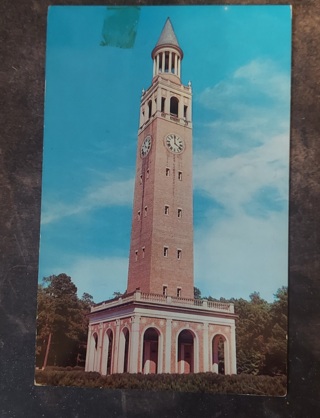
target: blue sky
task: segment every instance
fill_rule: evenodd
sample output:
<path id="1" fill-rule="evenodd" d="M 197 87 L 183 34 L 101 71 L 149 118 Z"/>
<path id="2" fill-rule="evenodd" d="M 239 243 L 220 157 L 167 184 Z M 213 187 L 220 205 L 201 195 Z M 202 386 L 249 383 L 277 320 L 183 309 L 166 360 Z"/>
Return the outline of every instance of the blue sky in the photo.
<path id="1" fill-rule="evenodd" d="M 157 41 L 167 17 L 171 19 L 184 56 L 182 63 L 182 83 L 192 82 L 193 100 L 195 271 L 195 284 L 206 296 L 247 298 L 255 290 L 270 302 L 278 288 L 287 284 L 288 256 L 288 210 L 291 32 L 291 10 L 289 6 L 153 6 L 131 9 L 82 6 L 50 6 L 48 17 L 42 207 L 39 278 L 64 272 L 71 276 L 78 289 L 79 297 L 84 291 L 92 294 L 96 302 L 108 299 L 114 292 L 126 289 L 139 109 L 141 90 L 149 87 L 152 77 L 151 52 Z M 130 24 L 132 45 L 115 46 L 115 23 L 119 15 L 122 22 Z M 125 39 L 123 27 L 117 36 Z"/>

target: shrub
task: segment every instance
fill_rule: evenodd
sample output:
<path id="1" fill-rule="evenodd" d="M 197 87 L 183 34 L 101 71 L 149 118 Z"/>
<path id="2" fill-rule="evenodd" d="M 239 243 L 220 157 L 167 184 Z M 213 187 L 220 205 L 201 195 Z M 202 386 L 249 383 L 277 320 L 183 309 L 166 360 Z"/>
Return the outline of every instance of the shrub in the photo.
<path id="1" fill-rule="evenodd" d="M 151 374 L 147 375 L 139 374 L 131 374 L 127 373 L 102 376 L 97 372 L 85 372 L 79 368 L 74 368 L 71 370 L 60 370 L 61 368 L 48 368 L 45 370 L 36 370 L 36 380 L 37 384 L 60 386 L 94 387 L 116 389 L 134 389 L 154 391 L 168 391 L 214 393 L 231 394 L 246 394 L 276 396 L 284 396 L 286 393 L 286 376 L 259 376 L 240 374 L 242 375 L 219 375 L 214 373 L 176 374 Z"/>

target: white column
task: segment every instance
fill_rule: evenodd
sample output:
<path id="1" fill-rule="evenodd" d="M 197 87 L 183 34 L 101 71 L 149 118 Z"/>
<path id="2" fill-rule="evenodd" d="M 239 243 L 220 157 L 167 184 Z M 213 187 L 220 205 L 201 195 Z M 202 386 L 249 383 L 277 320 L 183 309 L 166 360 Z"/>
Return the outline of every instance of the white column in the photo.
<path id="1" fill-rule="evenodd" d="M 159 74 L 159 54 L 157 54 L 156 59 L 156 74 Z"/>
<path id="2" fill-rule="evenodd" d="M 170 113 L 170 97 L 168 93 L 170 92 L 167 92 L 165 103 L 165 113 L 168 114 Z"/>
<path id="3" fill-rule="evenodd" d="M 165 362 L 165 373 L 171 373 L 171 361 L 172 345 L 171 341 L 172 337 L 172 323 L 171 319 L 167 319 L 166 322 L 166 332 L 165 337 L 163 342 L 164 342 Z"/>
<path id="4" fill-rule="evenodd" d="M 165 71 L 165 52 L 162 52 L 162 73 L 166 72 Z"/>
<path id="5" fill-rule="evenodd" d="M 224 343 L 224 366 L 226 376 L 231 374 L 231 359 L 230 355 L 231 353 L 230 346 L 230 342 L 228 338 Z"/>
<path id="6" fill-rule="evenodd" d="M 161 111 L 161 90 L 162 89 L 158 88 L 157 93 L 157 102 L 156 111 Z"/>
<path id="7" fill-rule="evenodd" d="M 169 55 L 169 65 L 168 72 L 171 74 L 172 73 L 171 69 L 172 71 L 172 53 L 170 50 Z"/>
<path id="8" fill-rule="evenodd" d="M 175 59 L 174 70 L 174 74 L 177 75 L 178 75 L 178 56 L 179 55 L 175 54 Z"/>
<path id="9" fill-rule="evenodd" d="M 100 372 L 102 375 L 106 375 L 107 373 L 107 367 L 108 353 L 109 343 L 109 339 L 106 332 L 105 332 L 103 336 L 102 349 L 101 368 Z"/>
<path id="10" fill-rule="evenodd" d="M 191 122 L 192 122 L 192 100 L 188 100 L 188 105 L 187 116 L 187 120 Z"/>
<path id="11" fill-rule="evenodd" d="M 119 359 L 120 339 L 120 321 L 118 318 L 116 321 L 116 325 L 114 345 L 113 368 L 112 366 L 112 370 L 114 374 L 115 373 L 119 372 Z"/>
<path id="12" fill-rule="evenodd" d="M 97 367 L 96 372 L 97 370 L 100 374 L 101 372 L 101 362 L 102 356 L 103 336 L 103 326 L 101 322 L 99 325 L 98 347 L 97 345 Z"/>
<path id="13" fill-rule="evenodd" d="M 85 371 L 89 371 L 89 363 L 90 349 L 91 330 L 91 326 L 89 324 L 88 326 L 88 334 L 87 339 L 86 354 L 85 367 Z"/>
<path id="14" fill-rule="evenodd" d="M 230 344 L 230 374 L 237 374 L 236 354 L 236 338 L 235 325 L 234 323 L 231 327 Z"/>
<path id="15" fill-rule="evenodd" d="M 132 318 L 131 336 L 129 333 L 130 343 L 130 345 L 129 350 L 130 348 L 129 359 L 129 372 L 133 373 L 137 373 L 138 371 L 138 362 L 139 344 L 139 340 L 140 320 L 140 316 L 138 315 Z"/>
<path id="16" fill-rule="evenodd" d="M 178 59 L 178 76 L 180 79 L 180 70 L 181 68 L 180 69 L 181 65 L 180 66 L 181 61 L 179 57 Z"/>
<path id="17" fill-rule="evenodd" d="M 208 323 L 204 323 L 203 326 L 203 372 L 207 372 L 210 371 L 209 366 L 209 342 L 208 327 Z"/>
<path id="18" fill-rule="evenodd" d="M 180 96 L 179 99 L 178 112 L 178 116 L 179 118 L 183 118 L 183 114 L 184 102 L 183 97 Z"/>
<path id="19" fill-rule="evenodd" d="M 153 78 L 155 76 L 156 72 L 156 59 L 154 59 L 153 62 Z"/>

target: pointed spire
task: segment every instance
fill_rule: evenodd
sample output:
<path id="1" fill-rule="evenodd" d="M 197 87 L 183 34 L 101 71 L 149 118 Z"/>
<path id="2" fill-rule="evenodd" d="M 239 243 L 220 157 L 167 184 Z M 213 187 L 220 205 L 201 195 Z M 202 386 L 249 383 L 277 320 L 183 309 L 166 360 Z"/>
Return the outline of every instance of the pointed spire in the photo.
<path id="1" fill-rule="evenodd" d="M 162 31 L 159 39 L 156 45 L 156 47 L 158 47 L 164 45 L 172 45 L 177 47 L 180 48 L 179 44 L 177 39 L 171 22 L 169 17 L 168 17 L 165 23 L 164 27 Z"/>

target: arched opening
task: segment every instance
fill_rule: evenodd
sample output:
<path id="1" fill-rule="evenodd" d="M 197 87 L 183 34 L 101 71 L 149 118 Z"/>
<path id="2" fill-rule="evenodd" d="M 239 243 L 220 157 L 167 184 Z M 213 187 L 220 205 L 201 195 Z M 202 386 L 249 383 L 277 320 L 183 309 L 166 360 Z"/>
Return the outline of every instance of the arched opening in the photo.
<path id="1" fill-rule="evenodd" d="M 90 345 L 89 367 L 88 371 L 98 371 L 97 366 L 98 368 L 98 337 L 97 333 L 93 333 L 91 338 Z"/>
<path id="2" fill-rule="evenodd" d="M 189 330 L 184 330 L 179 333 L 178 339 L 178 373 L 194 373 L 194 360 L 195 356 L 194 347 L 194 334 Z"/>
<path id="3" fill-rule="evenodd" d="M 169 72 L 169 52 L 165 52 L 165 71 L 166 73 Z"/>
<path id="4" fill-rule="evenodd" d="M 174 116 L 178 117 L 178 113 L 179 101 L 176 97 L 172 96 L 170 100 L 170 114 L 174 115 Z"/>
<path id="5" fill-rule="evenodd" d="M 107 367 L 106 374 L 110 374 L 112 373 L 112 369 L 113 351 L 113 333 L 111 329 L 110 328 L 107 332 L 108 341 L 107 360 Z"/>
<path id="6" fill-rule="evenodd" d="M 112 372 L 113 350 L 113 331 L 110 329 L 108 329 L 104 336 L 103 343 L 103 349 L 101 363 L 101 373 L 102 375 L 111 374 Z"/>
<path id="7" fill-rule="evenodd" d="M 217 335 L 213 338 L 212 343 L 212 371 L 215 373 L 221 374 L 225 374 L 226 370 L 226 363 L 225 365 L 226 357 L 226 338 L 222 335 Z"/>
<path id="8" fill-rule="evenodd" d="M 152 114 L 152 102 L 153 101 L 149 100 L 148 105 L 148 119 L 150 119 Z"/>
<path id="9" fill-rule="evenodd" d="M 129 365 L 129 330 L 126 328 L 124 328 L 121 333 L 120 337 L 119 358 L 119 373 L 125 373 L 129 371 L 128 367 Z"/>
<path id="10" fill-rule="evenodd" d="M 173 74 L 175 74 L 175 58 L 176 54 L 174 53 L 172 53 L 171 67 L 170 72 Z"/>
<path id="11" fill-rule="evenodd" d="M 142 370 L 144 374 L 151 373 L 159 373 L 159 332 L 154 328 L 149 328 L 144 332 L 143 343 L 143 365 Z"/>

